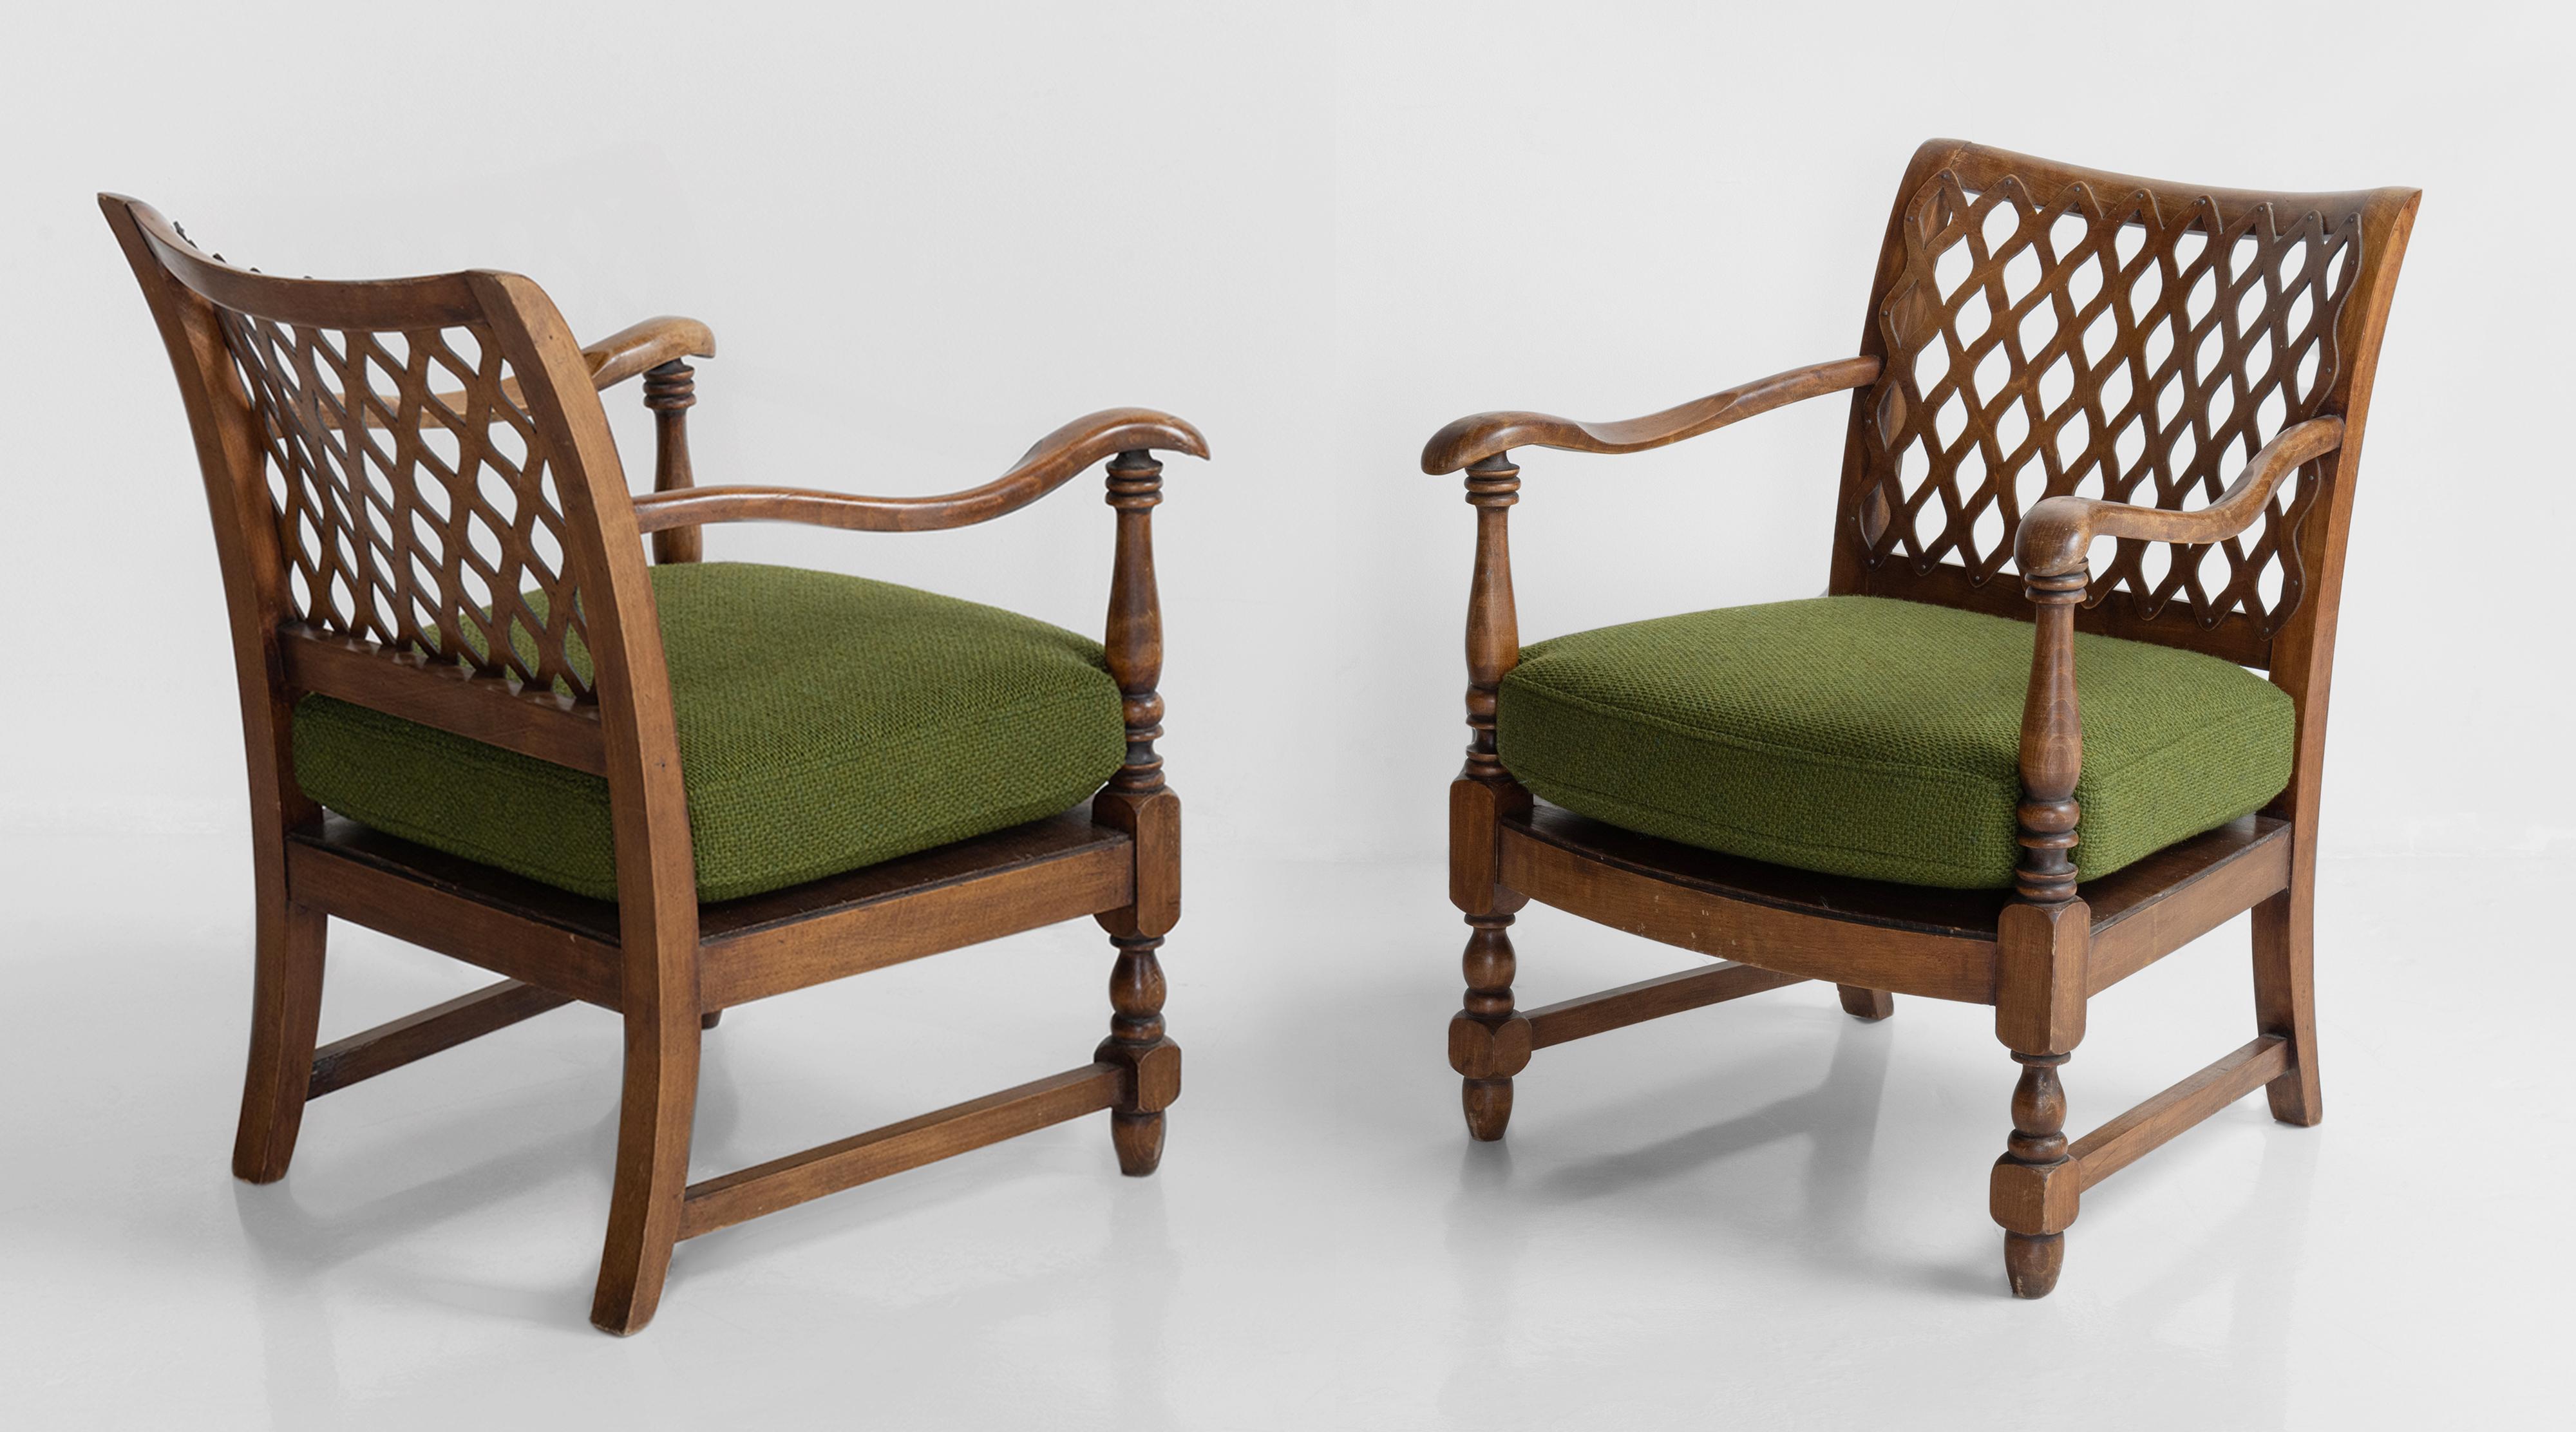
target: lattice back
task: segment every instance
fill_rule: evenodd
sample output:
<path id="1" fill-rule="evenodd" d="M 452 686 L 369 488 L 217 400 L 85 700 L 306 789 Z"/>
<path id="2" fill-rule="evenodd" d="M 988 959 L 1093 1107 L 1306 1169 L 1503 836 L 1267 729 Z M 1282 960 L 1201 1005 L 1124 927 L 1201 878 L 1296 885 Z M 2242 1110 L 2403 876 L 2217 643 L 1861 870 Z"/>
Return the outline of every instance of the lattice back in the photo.
<path id="1" fill-rule="evenodd" d="M 1886 368 L 1854 416 L 1856 459 L 1846 510 L 1872 589 L 1942 600 L 2010 572 L 2019 516 L 2044 496 L 2070 493 L 2179 510 L 2204 505 L 2281 428 L 2336 409 L 2349 359 L 2338 335 L 2362 265 L 2361 195 L 2329 196 L 2321 208 L 2295 196 L 2197 195 L 1971 149 L 1922 179 L 1899 204 L 1872 316 Z M 2131 634 L 2183 645 L 2211 645 L 2192 631 L 2245 626 L 2223 649 L 2257 652 L 2299 606 L 2310 577 L 2301 541 L 2325 483 L 2322 462 L 2295 474 L 2244 537 L 2202 549 L 2128 540 L 2093 577 L 2090 604 L 2117 603 Z M 2018 582 L 1993 583 L 1995 596 L 2019 597 Z"/>
<path id="2" fill-rule="evenodd" d="M 253 405 L 267 452 L 269 486 L 294 617 L 316 630 L 363 639 L 588 700 L 591 680 L 569 658 L 585 649 L 581 603 L 566 558 L 565 519 L 553 462 L 497 340 L 479 323 L 391 330 L 325 328 L 219 308 L 225 342 Z"/>

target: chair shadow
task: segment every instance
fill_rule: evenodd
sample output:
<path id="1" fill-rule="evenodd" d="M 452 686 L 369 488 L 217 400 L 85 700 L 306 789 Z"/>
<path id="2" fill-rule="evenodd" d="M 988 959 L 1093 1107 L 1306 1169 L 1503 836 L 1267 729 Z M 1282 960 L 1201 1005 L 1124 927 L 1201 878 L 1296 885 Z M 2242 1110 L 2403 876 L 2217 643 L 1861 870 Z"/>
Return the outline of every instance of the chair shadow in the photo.
<path id="1" fill-rule="evenodd" d="M 1733 1117 L 1628 1150 L 1521 1179 L 1514 1178 L 1509 1142 L 1470 1144 L 1462 1151 L 1458 1195 L 1451 1201 L 1451 1246 L 1471 1285 L 1469 1294 L 1500 1293 L 1511 1277 L 1511 1251 L 1525 1241 L 1528 1219 L 1537 1212 L 1633 1195 L 1648 1185 L 1674 1180 L 1784 1140 L 1805 1139 L 1806 1156 L 1786 1202 L 1797 1211 L 1798 1241 L 1808 1259 L 1824 1267 L 1881 1277 L 1882 1267 L 1866 1256 L 1860 1239 L 1890 1059 L 1890 1028 L 1846 1021 L 1837 1033 L 1827 1071 L 1813 1088 Z M 1484 1307 L 1500 1306 L 1497 1297 L 1478 1297 Z"/>
<path id="2" fill-rule="evenodd" d="M 293 1178 L 272 1186 L 233 1185 L 235 1208 L 251 1255 L 271 1421 L 281 1427 L 357 1425 L 364 1407 L 353 1401 L 339 1366 L 334 1307 L 349 1295 L 324 1285 L 321 1277 L 421 1232 L 571 1179 L 587 1186 L 604 1231 L 618 1126 L 614 1097 L 582 1137 L 526 1141 L 355 1206 L 322 1214 L 295 1196 Z M 1122 1425 L 1146 1429 L 1181 1426 L 1170 1402 L 1163 1352 L 1179 1261 L 1160 1178 L 1122 1180 L 1098 1263 L 1077 1260 L 944 1301 L 936 1326 L 881 1331 L 919 1339 L 924 1356 L 935 1356 L 957 1317 L 1004 1322 L 1038 1306 L 1062 1306 L 1106 1297 L 1107 1358 Z M 690 1241 L 675 1255 L 664 1297 L 664 1313 L 687 1298 L 687 1283 L 736 1265 L 776 1256 L 774 1246 L 811 1239 L 820 1220 L 838 1233 L 897 1218 L 949 1196 L 941 1180 L 914 1176 Z M 389 1277 L 365 1288 L 364 1297 L 470 1306 L 477 1316 L 509 1316 L 539 1333 L 573 1339 L 596 1338 L 585 1318 L 595 1273 L 587 1243 L 572 1272 L 550 1282 L 451 1282 L 445 1288 Z M 738 1085 L 720 1058 L 702 1066 L 697 1132 L 702 1145 L 725 1142 L 744 1107 Z M 489 1109 L 441 1116 L 414 1147 L 488 1150 L 496 1127 Z M 1104 1134 L 1098 1154 L 1105 1170 L 1115 1166 Z"/>

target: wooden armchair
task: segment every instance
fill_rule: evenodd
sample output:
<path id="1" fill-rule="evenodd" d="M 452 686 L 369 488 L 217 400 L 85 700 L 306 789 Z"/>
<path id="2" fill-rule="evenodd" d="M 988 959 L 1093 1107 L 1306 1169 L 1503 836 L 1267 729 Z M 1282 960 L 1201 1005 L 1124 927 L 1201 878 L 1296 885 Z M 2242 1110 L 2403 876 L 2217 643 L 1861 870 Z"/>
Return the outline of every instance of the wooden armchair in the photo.
<path id="1" fill-rule="evenodd" d="M 613 1195 L 592 1321 L 623 1335 L 653 1317 L 675 1242 L 1043 1126 L 1105 1109 L 1123 1172 L 1153 1173 L 1180 1075 L 1156 952 L 1179 913 L 1179 804 L 1159 760 L 1161 638 L 1150 534 L 1164 450 L 1206 456 L 1189 424 L 1142 408 L 1102 412 L 1058 428 L 992 483 L 939 498 L 872 498 L 778 488 L 693 487 L 684 432 L 695 358 L 715 351 L 703 324 L 659 318 L 583 349 L 541 289 L 518 275 L 479 271 L 376 283 L 278 279 L 207 257 L 149 206 L 107 194 L 100 201 L 161 329 L 192 425 L 210 503 L 237 661 L 253 814 L 258 953 L 252 1035 L 233 1171 L 254 1184 L 285 1175 L 305 1102 L 576 999 L 622 1013 L 626 1066 Z M 1110 1034 L 1083 1066 L 947 1109 L 694 1184 L 686 1178 L 702 1035 L 729 1006 L 1087 914 L 1115 945 Z M 876 532 L 962 527 L 1016 511 L 1104 458 L 1117 535 L 1106 647 L 1012 613 L 853 577 L 699 560 L 701 525 L 765 518 Z M 506 976 L 485 990 L 316 1049 L 327 917 L 357 922 Z M 655 493 L 631 497 L 596 391 L 640 374 L 659 429 Z"/>
<path id="2" fill-rule="evenodd" d="M 1625 423 L 1582 423 L 1524 411 L 1479 414 L 1445 426 L 1424 449 L 1426 473 L 1462 471 L 1479 530 L 1466 629 L 1468 760 L 1451 788 L 1451 897 L 1472 927 L 1449 1045 L 1473 1137 L 1502 1137 L 1517 1076 L 1536 1049 L 1810 978 L 1834 981 L 1853 1016 L 1886 1018 L 1895 992 L 1988 1004 L 2021 1071 L 1990 1193 L 2012 1291 L 2034 1299 L 2053 1289 L 2082 1192 L 2258 1086 L 2284 1123 L 2321 1118 L 2311 977 L 2315 839 L 2336 613 L 2355 472 L 2375 361 L 2419 192 L 2261 193 L 2156 183 L 1939 139 L 1913 156 L 1890 219 L 1858 351 Z M 1505 526 L 1519 490 L 1518 446 L 1610 455 L 1664 446 L 1795 401 L 1853 391 L 1826 597 L 1663 619 L 1520 645 Z M 2253 910 L 2254 1039 L 2073 1143 L 2059 1073 L 2083 1035 L 2088 999 L 2247 909 Z M 1531 899 L 1721 960 L 1719 964 L 1537 1009 L 1514 1007 L 1513 914 Z M 2098 577 L 2086 565 L 2099 538 L 2118 545 Z"/>

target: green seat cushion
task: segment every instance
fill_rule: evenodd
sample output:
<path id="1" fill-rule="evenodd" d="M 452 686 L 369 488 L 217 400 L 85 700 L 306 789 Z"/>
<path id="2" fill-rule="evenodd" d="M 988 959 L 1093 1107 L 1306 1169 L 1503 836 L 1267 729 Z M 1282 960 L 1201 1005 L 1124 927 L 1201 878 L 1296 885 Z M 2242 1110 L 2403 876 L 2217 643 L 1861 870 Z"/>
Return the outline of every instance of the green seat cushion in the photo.
<path id="1" fill-rule="evenodd" d="M 653 567 L 701 899 L 732 899 L 838 873 L 1056 813 L 1098 790 L 1125 757 L 1121 697 L 1097 644 L 1052 625 L 995 608 L 857 577 L 754 564 L 693 563 Z M 385 832 L 595 898 L 616 898 L 608 786 L 603 779 L 337 700 L 312 695 L 297 703 L 293 726 L 294 771 L 305 792 L 327 807 Z"/>
<path id="2" fill-rule="evenodd" d="M 1567 635 L 1528 646 L 1499 689 L 1497 748 L 1506 767 L 1535 794 L 1564 808 L 1638 832 L 1773 863 L 1840 875 L 1955 888 L 2009 887 L 2017 858 L 2018 740 L 2032 656 L 2030 623 L 1886 598 L 1830 597 L 1689 614 Z M 2078 872 L 2089 879 L 2260 808 L 2286 786 L 2292 767 L 2294 703 L 2266 680 L 2217 658 L 2129 640 L 2079 634 L 2076 659 L 2082 735 Z"/>

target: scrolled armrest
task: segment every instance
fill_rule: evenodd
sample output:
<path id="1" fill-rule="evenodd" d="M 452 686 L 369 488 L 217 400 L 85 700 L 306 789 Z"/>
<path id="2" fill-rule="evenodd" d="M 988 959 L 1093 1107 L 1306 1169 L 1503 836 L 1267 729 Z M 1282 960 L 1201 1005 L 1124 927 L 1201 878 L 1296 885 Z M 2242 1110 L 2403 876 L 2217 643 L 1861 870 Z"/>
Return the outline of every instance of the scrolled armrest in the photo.
<path id="1" fill-rule="evenodd" d="M 2304 421 L 2278 433 L 2256 453 L 2238 477 L 2212 504 L 2196 510 L 2180 511 L 2066 495 L 2042 499 L 2023 517 L 2016 536 L 2015 561 L 2025 577 L 2058 577 L 2084 570 L 2090 541 L 2101 536 L 2206 546 L 2234 536 L 2249 528 L 2282 481 L 2300 466 L 2338 448 L 2344 434 L 2342 419 L 2329 416 Z"/>
<path id="2" fill-rule="evenodd" d="M 716 353 L 715 339 L 707 325 L 693 318 L 662 316 L 641 321 L 583 348 L 582 354 L 597 389 L 605 389 L 672 360 L 686 357 L 713 358 Z"/>
<path id="3" fill-rule="evenodd" d="M 1145 450 L 1178 452 L 1203 459 L 1209 454 L 1204 440 L 1193 426 L 1168 414 L 1139 407 L 1100 411 L 1066 424 L 1035 443 L 1008 472 L 981 486 L 932 497 L 874 497 L 786 487 L 716 486 L 639 495 L 633 502 L 640 532 L 648 533 L 686 526 L 739 521 L 786 521 L 836 529 L 885 532 L 935 530 L 972 525 L 1003 516 L 1042 497 L 1094 463 L 1122 452 Z"/>
<path id="4" fill-rule="evenodd" d="M 1616 422 L 1587 423 L 1540 413 L 1510 411 L 1475 414 L 1448 424 L 1432 437 L 1422 455 L 1422 470 L 1434 475 L 1456 471 L 1521 445 L 1600 454 L 1629 453 L 1668 445 L 1797 401 L 1866 384 L 1878 376 L 1881 360 L 1863 356 L 1808 365 L 1713 394 L 1654 414 Z"/>

